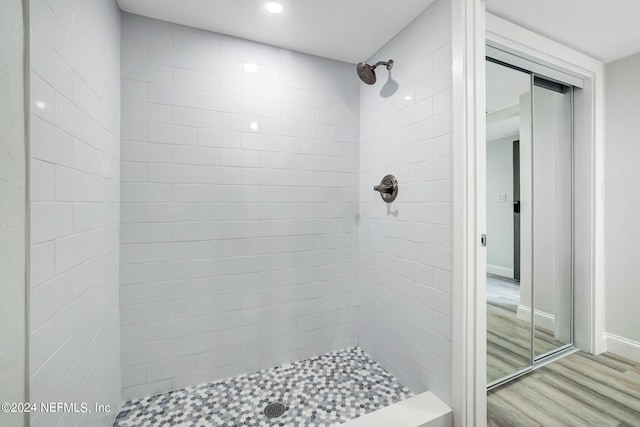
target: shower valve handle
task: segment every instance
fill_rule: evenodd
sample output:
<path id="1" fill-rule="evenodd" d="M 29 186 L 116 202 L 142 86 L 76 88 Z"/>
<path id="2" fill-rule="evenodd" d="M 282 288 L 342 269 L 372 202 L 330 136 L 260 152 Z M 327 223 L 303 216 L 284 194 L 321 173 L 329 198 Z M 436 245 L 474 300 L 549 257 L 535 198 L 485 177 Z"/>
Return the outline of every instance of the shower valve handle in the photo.
<path id="1" fill-rule="evenodd" d="M 396 178 L 392 175 L 386 175 L 382 180 L 380 184 L 373 187 L 374 191 L 378 191 L 381 197 L 385 202 L 389 203 L 395 200 L 397 196 L 398 192 L 398 184 Z"/>
<path id="2" fill-rule="evenodd" d="M 378 185 L 373 187 L 375 191 L 377 191 L 381 193 L 392 193 L 394 190 L 394 186 L 389 184 L 380 184 Z"/>

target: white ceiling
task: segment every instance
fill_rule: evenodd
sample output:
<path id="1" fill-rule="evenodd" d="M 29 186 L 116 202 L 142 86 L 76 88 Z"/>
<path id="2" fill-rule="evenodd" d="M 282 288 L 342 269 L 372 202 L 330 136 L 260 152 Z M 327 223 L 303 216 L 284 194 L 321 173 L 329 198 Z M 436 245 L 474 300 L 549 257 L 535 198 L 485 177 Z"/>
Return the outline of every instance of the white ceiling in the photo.
<path id="1" fill-rule="evenodd" d="M 269 14 L 264 7 L 266 0 L 117 0 L 121 10 L 158 19 L 225 34 L 306 53 L 353 63 L 365 61 L 431 4 L 434 0 L 280 0 L 284 7 L 283 13 L 276 15 Z"/>
<path id="2" fill-rule="evenodd" d="M 489 12 L 589 55 L 604 62 L 609 62 L 640 51 L 640 0 L 486 0 L 486 7 Z"/>

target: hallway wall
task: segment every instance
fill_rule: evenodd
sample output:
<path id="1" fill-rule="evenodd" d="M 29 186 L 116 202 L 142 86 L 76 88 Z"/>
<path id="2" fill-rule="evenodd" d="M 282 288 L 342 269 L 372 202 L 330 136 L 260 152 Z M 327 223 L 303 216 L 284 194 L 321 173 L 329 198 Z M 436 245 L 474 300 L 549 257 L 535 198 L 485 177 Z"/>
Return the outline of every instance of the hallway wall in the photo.
<path id="1" fill-rule="evenodd" d="M 640 173 L 638 167 L 640 163 L 640 120 L 640 86 L 637 79 L 640 74 L 640 53 L 606 64 L 605 69 L 605 92 L 606 96 L 605 115 L 606 130 L 605 141 L 605 251 L 606 337 L 608 350 L 636 360 L 640 362 L 640 317 L 638 313 L 640 267 L 638 260 L 640 256 L 640 224 L 637 213 L 640 209 Z"/>

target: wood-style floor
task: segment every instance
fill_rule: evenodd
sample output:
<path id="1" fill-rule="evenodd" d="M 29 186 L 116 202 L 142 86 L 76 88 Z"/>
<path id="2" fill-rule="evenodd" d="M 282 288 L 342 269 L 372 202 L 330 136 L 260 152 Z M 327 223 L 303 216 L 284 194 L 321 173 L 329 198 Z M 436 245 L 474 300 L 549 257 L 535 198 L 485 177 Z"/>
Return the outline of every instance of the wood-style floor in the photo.
<path id="1" fill-rule="evenodd" d="M 487 303 L 487 382 L 489 383 L 513 374 L 529 366 L 531 357 L 531 324 L 517 318 L 515 306 L 504 304 Z M 535 348 L 537 355 L 544 354 L 563 345 L 555 340 L 551 331 L 538 327 L 536 327 Z"/>
<path id="2" fill-rule="evenodd" d="M 520 426 L 640 426 L 640 364 L 609 353 L 596 356 L 578 352 L 551 363 L 488 393 L 488 425 L 509 427 Z"/>

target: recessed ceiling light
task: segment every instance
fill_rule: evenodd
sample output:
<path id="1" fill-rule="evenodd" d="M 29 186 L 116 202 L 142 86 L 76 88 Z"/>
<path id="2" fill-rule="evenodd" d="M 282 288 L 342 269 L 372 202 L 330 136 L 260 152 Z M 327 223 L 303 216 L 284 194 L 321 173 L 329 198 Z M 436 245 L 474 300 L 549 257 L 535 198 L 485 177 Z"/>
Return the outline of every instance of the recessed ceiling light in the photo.
<path id="1" fill-rule="evenodd" d="M 283 11 L 283 7 L 282 4 L 276 1 L 270 1 L 265 4 L 265 9 L 269 12 L 273 14 L 279 14 Z"/>
<path id="2" fill-rule="evenodd" d="M 244 71 L 247 72 L 257 72 L 258 70 L 258 65 L 254 63 L 244 63 L 243 66 Z"/>
<path id="3" fill-rule="evenodd" d="M 254 121 L 250 123 L 250 129 L 254 131 L 257 131 L 259 127 L 258 123 Z"/>
<path id="4" fill-rule="evenodd" d="M 410 95 L 405 95 L 403 99 L 406 101 L 408 101 L 412 100 L 412 96 Z"/>
<path id="5" fill-rule="evenodd" d="M 46 107 L 46 103 L 43 101 L 36 101 L 35 103 L 36 107 L 38 107 L 40 109 L 44 109 Z"/>

